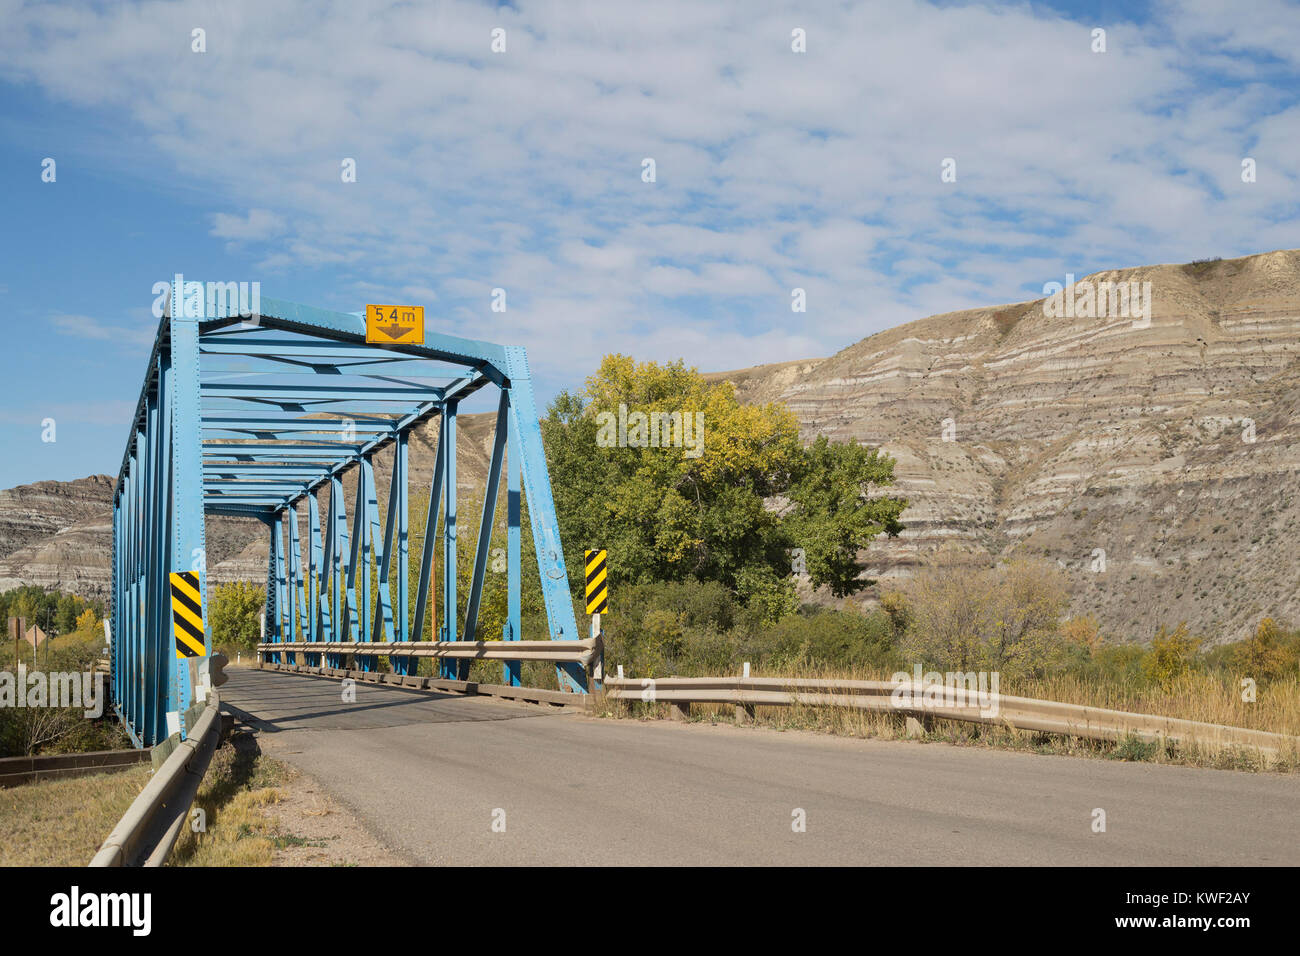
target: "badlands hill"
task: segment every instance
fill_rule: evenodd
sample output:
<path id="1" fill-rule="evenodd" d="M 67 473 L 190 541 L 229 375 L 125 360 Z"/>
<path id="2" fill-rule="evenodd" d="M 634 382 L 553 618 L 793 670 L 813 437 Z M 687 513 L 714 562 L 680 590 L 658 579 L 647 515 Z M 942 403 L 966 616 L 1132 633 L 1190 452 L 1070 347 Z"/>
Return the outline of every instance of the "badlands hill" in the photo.
<path id="1" fill-rule="evenodd" d="M 911 501 L 901 538 L 874 543 L 862 556 L 865 573 L 888 583 L 933 560 L 989 562 L 1030 555 L 1060 563 L 1070 576 L 1075 612 L 1095 614 L 1106 632 L 1120 640 L 1149 640 L 1159 626 L 1184 620 L 1213 641 L 1240 638 L 1266 613 L 1300 624 L 1300 250 L 1185 265 L 1164 265 L 1100 273 L 1089 281 L 1151 282 L 1151 318 L 1070 316 L 1043 300 L 937 315 L 868 337 L 831 357 L 723 373 L 746 402 L 782 401 L 798 416 L 806 439 L 818 434 L 881 446 L 897 459 L 898 490 Z"/>
<path id="2" fill-rule="evenodd" d="M 1150 282 L 1150 320 L 1065 309 L 1043 299 L 933 316 L 871 336 L 829 357 L 712 374 L 732 381 L 745 402 L 784 402 L 799 418 L 805 439 L 822 434 L 881 446 L 897 459 L 898 490 L 911 501 L 901 538 L 875 542 L 862 556 L 864 574 L 881 581 L 859 599 L 867 602 L 923 564 L 935 561 L 997 562 L 1024 556 L 1047 559 L 1063 566 L 1071 582 L 1075 613 L 1094 613 L 1110 637 L 1146 642 L 1160 625 L 1185 621 L 1215 642 L 1241 637 L 1266 613 L 1300 624 L 1300 564 L 1295 543 L 1300 527 L 1300 249 L 1219 261 L 1118 270 L 1086 277 L 1086 282 Z M 73 482 L 43 482 L 0 492 L 0 590 L 29 582 L 104 598 L 109 584 L 111 478 L 97 476 Z M 265 577 L 265 531 L 254 522 L 212 520 L 207 531 L 212 581 Z M 458 433 L 461 486 L 481 486 L 490 452 L 492 415 L 465 415 Z M 412 479 L 422 485 L 432 470 L 434 434 L 427 430 L 412 442 Z M 381 490 L 387 477 L 386 455 L 376 463 Z"/>

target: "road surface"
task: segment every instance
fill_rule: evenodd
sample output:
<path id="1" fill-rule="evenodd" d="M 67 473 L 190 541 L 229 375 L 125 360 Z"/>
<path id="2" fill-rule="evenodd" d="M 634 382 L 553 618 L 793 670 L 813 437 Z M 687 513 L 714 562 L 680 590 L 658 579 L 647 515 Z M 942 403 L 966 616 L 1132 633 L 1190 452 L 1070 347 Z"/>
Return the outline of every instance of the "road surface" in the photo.
<path id="1" fill-rule="evenodd" d="M 358 683 L 356 703 L 342 703 L 339 681 L 236 667 L 221 692 L 223 703 L 254 722 L 264 752 L 302 768 L 351 808 L 393 851 L 419 864 L 874 865 L 1300 865 L 1300 780 L 1293 776 L 1208 770 L 894 741 L 858 740 L 770 729 L 591 718 L 579 713 L 481 698 L 446 697 Z M 1094 810 L 1105 810 L 1106 832 L 1093 832 Z"/>

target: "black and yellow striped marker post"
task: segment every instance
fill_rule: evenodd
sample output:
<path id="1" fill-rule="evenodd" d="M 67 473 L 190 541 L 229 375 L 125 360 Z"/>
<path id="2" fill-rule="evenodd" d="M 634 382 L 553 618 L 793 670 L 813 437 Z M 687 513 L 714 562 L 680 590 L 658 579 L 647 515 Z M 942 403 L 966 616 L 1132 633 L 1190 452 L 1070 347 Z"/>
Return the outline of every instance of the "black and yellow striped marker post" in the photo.
<path id="1" fill-rule="evenodd" d="M 203 656 L 206 652 L 198 574 L 194 572 L 175 572 L 169 574 L 172 605 L 174 634 L 177 660 Z"/>
<path id="2" fill-rule="evenodd" d="M 585 551 L 585 578 L 586 614 L 599 614 L 608 610 L 607 565 L 607 552 L 603 549 Z"/>

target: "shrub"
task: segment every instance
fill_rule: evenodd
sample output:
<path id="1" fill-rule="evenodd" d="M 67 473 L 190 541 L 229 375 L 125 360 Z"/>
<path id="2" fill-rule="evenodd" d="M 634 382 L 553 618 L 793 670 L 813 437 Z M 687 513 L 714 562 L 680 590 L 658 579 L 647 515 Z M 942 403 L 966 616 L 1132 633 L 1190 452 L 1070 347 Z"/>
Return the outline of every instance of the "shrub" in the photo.
<path id="1" fill-rule="evenodd" d="M 1143 675 L 1150 681 L 1158 684 L 1168 691 L 1176 680 L 1191 670 L 1201 641 L 1190 636 L 1186 623 L 1182 621 L 1172 633 L 1162 626 L 1142 660 L 1141 667 Z"/>
<path id="2" fill-rule="evenodd" d="M 1289 673 L 1295 674 L 1298 664 L 1296 647 L 1288 646 L 1295 643 L 1272 618 L 1267 617 L 1261 620 L 1253 636 L 1232 646 L 1230 662 L 1241 674 L 1260 680 L 1275 680 Z"/>
<path id="3" fill-rule="evenodd" d="M 1065 661 L 1068 655 L 1058 622 L 1068 606 L 1068 594 L 1062 574 L 1048 564 L 1018 560 L 1004 567 L 985 569 L 948 565 L 921 572 L 907 587 L 904 616 L 908 624 L 903 647 L 916 662 L 942 669 L 1006 671 L 1009 676 L 1042 676 Z"/>
<path id="4" fill-rule="evenodd" d="M 790 615 L 760 631 L 741 645 L 742 656 L 769 670 L 780 670 L 809 665 L 826 665 L 844 668 L 861 668 L 885 671 L 895 669 L 902 662 L 895 651 L 888 617 L 882 612 L 866 615 L 851 611 L 814 609 L 810 612 Z"/>

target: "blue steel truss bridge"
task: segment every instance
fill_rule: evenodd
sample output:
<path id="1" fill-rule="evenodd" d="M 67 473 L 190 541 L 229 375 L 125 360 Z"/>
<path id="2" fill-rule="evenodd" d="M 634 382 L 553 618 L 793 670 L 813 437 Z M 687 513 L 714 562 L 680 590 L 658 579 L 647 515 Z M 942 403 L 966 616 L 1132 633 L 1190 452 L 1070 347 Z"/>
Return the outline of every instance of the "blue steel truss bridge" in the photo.
<path id="1" fill-rule="evenodd" d="M 540 642 L 580 642 L 525 349 L 428 332 L 420 344 L 367 344 L 365 316 L 263 299 L 255 315 L 187 318 L 185 308 L 169 308 L 160 322 L 115 489 L 113 519 L 111 656 L 114 706 L 138 746 L 151 746 L 177 733 L 185 737 L 209 688 L 212 638 L 209 622 L 205 516 L 251 517 L 266 524 L 268 547 L 263 655 L 267 661 L 374 671 L 383 655 L 397 674 L 414 674 L 419 657 L 433 657 L 440 677 L 464 680 L 475 656 L 502 659 L 505 683 L 520 685 L 520 658 L 554 660 L 560 690 L 584 694 L 598 674 L 598 663 L 572 645 L 549 644 L 557 653 L 539 651 Z M 473 559 L 465 600 L 458 602 L 457 413 L 462 402 L 483 389 L 495 396 L 495 428 L 482 512 L 470 517 Z M 507 615 L 501 634 L 480 635 L 479 614 L 504 470 Z M 437 448 L 432 481 L 415 492 L 428 497 L 421 552 L 411 553 L 409 447 L 412 430 L 436 422 Z M 526 499 L 548 633 L 521 635 L 521 493 Z M 381 450 L 393 462 L 382 516 L 374 458 Z M 171 298 L 184 304 L 190 281 Z M 345 496 L 344 475 L 356 492 Z M 429 600 L 439 586 L 443 600 Z"/>

